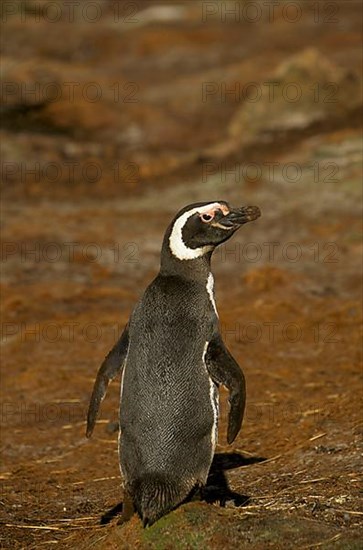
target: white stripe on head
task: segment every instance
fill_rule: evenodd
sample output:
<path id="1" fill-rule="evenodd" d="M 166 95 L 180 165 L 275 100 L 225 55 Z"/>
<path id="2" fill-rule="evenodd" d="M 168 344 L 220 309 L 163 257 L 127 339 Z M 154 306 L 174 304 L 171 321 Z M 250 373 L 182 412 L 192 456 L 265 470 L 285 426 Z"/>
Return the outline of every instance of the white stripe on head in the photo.
<path id="1" fill-rule="evenodd" d="M 186 223 L 190 217 L 197 213 L 205 213 L 216 208 L 220 208 L 225 206 L 218 203 L 211 203 L 204 206 L 198 207 L 195 208 L 186 212 L 176 219 L 169 238 L 169 243 L 172 254 L 180 260 L 191 260 L 202 256 L 213 249 L 213 246 L 208 245 L 193 249 L 186 246 L 182 235 L 182 231 Z"/>

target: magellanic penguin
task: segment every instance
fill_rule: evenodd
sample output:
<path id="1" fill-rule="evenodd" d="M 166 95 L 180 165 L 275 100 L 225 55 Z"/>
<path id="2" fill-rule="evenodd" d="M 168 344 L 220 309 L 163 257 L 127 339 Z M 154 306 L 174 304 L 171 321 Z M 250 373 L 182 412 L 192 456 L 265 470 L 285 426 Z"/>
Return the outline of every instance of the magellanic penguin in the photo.
<path id="1" fill-rule="evenodd" d="M 255 206 L 232 208 L 224 201 L 191 204 L 182 209 L 171 222 L 165 234 L 161 254 L 160 272 L 147 289 L 133 311 L 121 337 L 107 356 L 99 369 L 90 401 L 87 422 L 87 437 L 91 436 L 101 402 L 105 395 L 109 381 L 121 372 L 119 456 L 124 485 L 123 521 L 129 519 L 136 509 L 142 519 L 144 526 L 150 525 L 180 504 L 197 489 L 205 485 L 217 441 L 218 407 L 218 386 L 222 383 L 229 391 L 229 411 L 227 441 L 232 444 L 240 429 L 245 408 L 245 383 L 242 371 L 222 341 L 213 289 L 213 276 L 211 272 L 211 256 L 216 247 L 231 237 L 242 225 L 259 217 L 261 211 Z"/>

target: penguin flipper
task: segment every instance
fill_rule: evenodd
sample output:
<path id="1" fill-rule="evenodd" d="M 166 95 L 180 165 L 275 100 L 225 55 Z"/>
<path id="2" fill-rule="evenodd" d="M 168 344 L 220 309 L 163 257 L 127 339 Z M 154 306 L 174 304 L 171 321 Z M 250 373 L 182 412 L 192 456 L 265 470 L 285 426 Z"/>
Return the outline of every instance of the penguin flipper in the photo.
<path id="1" fill-rule="evenodd" d="M 205 359 L 208 372 L 214 383 L 224 385 L 229 391 L 229 400 L 230 408 L 228 420 L 228 426 L 227 437 L 228 445 L 232 443 L 240 430 L 244 414 L 245 404 L 245 379 L 242 371 L 224 344 L 220 334 L 216 334 L 209 343 Z"/>
<path id="2" fill-rule="evenodd" d="M 100 405 L 106 393 L 109 382 L 113 380 L 118 373 L 122 371 L 127 353 L 129 341 L 128 326 L 127 324 L 121 336 L 114 346 L 105 358 L 98 371 L 90 400 L 87 417 L 87 423 L 86 436 L 87 438 L 91 437 L 94 428 Z"/>

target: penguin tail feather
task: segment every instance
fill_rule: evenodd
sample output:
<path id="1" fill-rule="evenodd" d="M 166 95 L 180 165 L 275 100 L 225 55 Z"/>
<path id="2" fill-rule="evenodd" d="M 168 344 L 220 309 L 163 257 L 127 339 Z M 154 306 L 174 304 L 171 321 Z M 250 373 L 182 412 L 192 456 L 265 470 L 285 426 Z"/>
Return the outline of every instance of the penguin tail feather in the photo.
<path id="1" fill-rule="evenodd" d="M 142 520 L 144 527 L 150 526 L 163 516 L 175 508 L 184 501 L 190 492 L 190 486 L 188 489 L 185 485 L 170 477 L 156 473 L 145 475 L 132 483 L 130 489 L 133 499 L 134 505 Z"/>

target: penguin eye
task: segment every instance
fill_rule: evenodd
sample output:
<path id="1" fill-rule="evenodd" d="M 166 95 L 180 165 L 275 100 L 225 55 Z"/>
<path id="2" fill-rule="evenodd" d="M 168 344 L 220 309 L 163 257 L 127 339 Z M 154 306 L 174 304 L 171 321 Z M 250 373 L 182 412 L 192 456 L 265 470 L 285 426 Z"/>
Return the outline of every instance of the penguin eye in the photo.
<path id="1" fill-rule="evenodd" d="M 208 223 L 212 220 L 214 216 L 211 214 L 205 213 L 201 215 L 201 218 L 203 222 Z"/>

